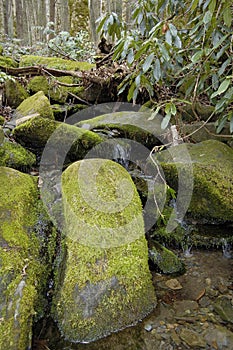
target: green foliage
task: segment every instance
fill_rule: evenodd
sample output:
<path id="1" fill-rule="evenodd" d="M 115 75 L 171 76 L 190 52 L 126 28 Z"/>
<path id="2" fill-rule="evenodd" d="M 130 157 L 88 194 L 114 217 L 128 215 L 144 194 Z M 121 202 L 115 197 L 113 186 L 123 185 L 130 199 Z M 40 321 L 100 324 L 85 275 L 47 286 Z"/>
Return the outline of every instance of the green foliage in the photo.
<path id="1" fill-rule="evenodd" d="M 230 131 L 233 132 L 233 119 L 232 104 L 233 100 L 232 73 L 232 15 L 233 9 L 231 0 L 220 1 L 212 0 L 193 0 L 188 2 L 172 0 L 139 0 L 133 12 L 131 29 L 126 30 L 126 24 L 119 21 L 116 14 L 106 15 L 100 22 L 98 31 L 106 35 L 115 36 L 117 40 L 114 51 L 113 59 L 123 61 L 131 68 L 131 72 L 119 86 L 119 94 L 126 90 L 128 94 L 128 101 L 136 102 L 139 93 L 146 90 L 154 104 L 155 116 L 160 109 L 164 114 L 163 128 L 167 126 L 172 115 L 176 114 L 177 104 L 193 103 L 198 99 L 202 99 L 215 108 L 214 113 L 218 116 L 217 131 L 221 131 L 226 121 L 230 121 Z M 180 96 L 182 91 L 182 101 L 173 97 Z M 164 94 L 164 86 L 168 92 Z"/>

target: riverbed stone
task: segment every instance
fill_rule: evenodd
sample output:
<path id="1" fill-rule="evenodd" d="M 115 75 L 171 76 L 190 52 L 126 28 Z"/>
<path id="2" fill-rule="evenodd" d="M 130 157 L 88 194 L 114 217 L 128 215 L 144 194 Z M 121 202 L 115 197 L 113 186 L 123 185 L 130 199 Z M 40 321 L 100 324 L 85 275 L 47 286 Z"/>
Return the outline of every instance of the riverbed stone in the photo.
<path id="1" fill-rule="evenodd" d="M 56 290 L 53 302 L 53 315 L 63 336 L 71 342 L 90 342 L 136 323 L 150 312 L 157 305 L 148 265 L 148 255 L 147 244 L 144 234 L 144 227 L 141 202 L 135 187 L 127 171 L 120 165 L 110 160 L 96 159 L 90 159 L 73 163 L 62 175 L 62 187 L 65 221 L 65 232 L 64 247 L 56 285 Z"/>
<path id="2" fill-rule="evenodd" d="M 214 304 L 214 308 L 215 310 L 223 320 L 232 324 L 233 324 L 233 309 L 232 300 L 229 298 L 225 296 L 219 296 L 215 302 Z"/>
<path id="3" fill-rule="evenodd" d="M 10 350 L 23 350 L 31 348 L 32 325 L 33 319 L 36 313 L 39 300 L 40 279 L 44 276 L 46 269 L 44 265 L 40 263 L 39 257 L 40 247 L 39 239 L 35 232 L 35 227 L 38 217 L 38 192 L 36 180 L 31 176 L 10 168 L 0 166 L 0 263 L 0 348 Z"/>

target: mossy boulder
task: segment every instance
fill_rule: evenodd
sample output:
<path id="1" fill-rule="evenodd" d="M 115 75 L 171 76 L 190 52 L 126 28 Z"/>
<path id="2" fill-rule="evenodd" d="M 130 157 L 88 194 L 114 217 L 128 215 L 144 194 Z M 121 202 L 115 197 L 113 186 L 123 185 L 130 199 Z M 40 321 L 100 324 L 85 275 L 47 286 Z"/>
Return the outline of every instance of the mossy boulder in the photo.
<path id="1" fill-rule="evenodd" d="M 0 141 L 0 166 L 5 166 L 9 167 L 23 171 L 26 171 L 32 167 L 36 162 L 36 158 L 34 154 L 24 148 L 19 144 L 15 143 L 6 140 L 2 143 L 2 145 Z"/>
<path id="2" fill-rule="evenodd" d="M 147 244 L 144 234 L 144 227 L 141 202 L 135 187 L 129 175 L 123 167 L 109 160 L 95 159 L 91 159 L 73 163 L 62 175 L 62 188 L 65 218 L 65 233 L 63 257 L 59 269 L 55 295 L 53 301 L 53 315 L 63 336 L 71 342 L 90 342 L 126 327 L 136 323 L 150 312 L 155 306 L 156 300 L 148 266 L 148 255 Z"/>
<path id="3" fill-rule="evenodd" d="M 77 127 L 75 126 L 62 123 L 50 119 L 39 117 L 34 117 L 15 128 L 13 132 L 13 135 L 17 142 L 30 148 L 35 151 L 38 151 L 44 148 L 49 139 L 50 139 L 49 147 L 54 151 L 53 158 L 56 153 L 58 158 L 64 154 L 64 150 L 67 150 L 67 156 L 71 162 L 72 161 L 82 159 L 87 153 L 91 149 L 96 145 L 102 142 L 102 138 L 94 133 Z M 66 148 L 68 144 L 71 148 Z"/>
<path id="4" fill-rule="evenodd" d="M 186 175 L 186 170 L 192 168 L 193 178 L 193 188 L 191 201 L 187 213 L 187 217 L 194 218 L 204 223 L 221 223 L 229 221 L 233 222 L 233 199 L 232 195 L 233 189 L 233 181 L 232 177 L 233 167 L 233 151 L 229 146 L 215 140 L 209 140 L 196 144 L 182 144 L 172 148 L 173 157 L 168 150 L 160 152 L 156 157 L 156 160 L 159 161 L 163 169 L 167 183 L 178 192 L 180 187 L 189 189 L 187 183 L 190 183 L 190 171 Z M 180 156 L 184 151 L 189 153 L 191 160 L 188 165 L 187 159 L 182 161 Z M 182 175 L 182 182 L 178 182 L 178 169 Z M 185 197 L 185 190 L 183 194 Z"/>
<path id="5" fill-rule="evenodd" d="M 16 108 L 25 100 L 29 97 L 29 95 L 25 88 L 17 81 L 15 80 L 16 81 L 10 80 L 10 79 L 5 82 L 5 98 L 7 105 L 8 105 L 12 108 Z"/>
<path id="6" fill-rule="evenodd" d="M 64 59 L 56 57 L 49 57 L 39 56 L 29 55 L 25 55 L 20 57 L 20 64 L 18 64 L 22 67 L 40 65 L 52 68 L 63 70 L 68 70 L 85 71 L 90 70 L 95 67 L 95 65 L 87 62 L 80 62 L 69 60 Z"/>
<path id="7" fill-rule="evenodd" d="M 5 167 L 0 167 L 0 181 L 1 185 L 0 196 L 0 299 L 0 348 L 12 350 L 24 350 L 31 347 L 32 323 L 37 310 L 35 305 L 38 305 L 40 280 L 46 273 L 45 266 L 41 264 L 39 259 L 40 245 L 39 239 L 35 232 L 35 228 L 38 218 L 38 192 L 36 180 L 29 175 L 20 173 L 19 171 Z"/>
<path id="8" fill-rule="evenodd" d="M 18 63 L 11 58 L 9 57 L 4 56 L 0 56 L 0 66 L 7 67 L 11 67 L 16 68 L 18 67 Z"/>
<path id="9" fill-rule="evenodd" d="M 85 129 L 98 131 L 104 133 L 108 135 L 110 131 L 114 130 L 114 132 L 118 131 L 118 137 L 127 138 L 133 140 L 150 147 L 160 144 L 164 141 L 163 136 L 164 132 L 161 128 L 161 119 L 157 118 L 153 120 L 149 120 L 150 113 L 146 111 L 142 112 L 122 111 L 123 112 L 118 112 L 101 115 L 97 117 L 91 119 L 87 119 L 79 122 L 76 125 Z"/>
<path id="10" fill-rule="evenodd" d="M 83 89 L 79 87 L 66 87 L 58 84 L 57 81 L 58 81 L 64 84 L 70 84 L 70 85 L 74 83 L 74 79 L 70 76 L 60 77 L 56 78 L 56 82 L 55 80 L 54 83 L 52 79 L 46 79 L 46 77 L 40 76 L 34 76 L 30 81 L 27 87 L 28 89 L 31 93 L 35 93 L 39 91 L 43 91 L 46 96 L 52 101 L 57 103 L 64 104 L 69 96 L 69 92 L 80 97 L 83 95 Z"/>
<path id="11" fill-rule="evenodd" d="M 47 97 L 45 95 L 43 91 L 40 91 L 35 94 L 29 97 L 25 100 L 17 107 L 16 112 L 15 114 L 17 119 L 21 118 L 22 117 L 35 114 L 39 114 L 40 116 L 45 118 L 54 119 L 53 111 L 49 101 Z"/>

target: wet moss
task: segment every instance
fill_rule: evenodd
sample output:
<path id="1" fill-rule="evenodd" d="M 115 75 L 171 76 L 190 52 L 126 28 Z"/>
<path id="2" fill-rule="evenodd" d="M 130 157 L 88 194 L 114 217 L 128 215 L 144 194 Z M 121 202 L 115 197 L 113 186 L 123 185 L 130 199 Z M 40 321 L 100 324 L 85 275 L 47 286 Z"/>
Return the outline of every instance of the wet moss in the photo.
<path id="1" fill-rule="evenodd" d="M 21 56 L 20 61 L 20 65 L 21 67 L 37 65 L 41 65 L 46 66 L 50 68 L 53 68 L 63 70 L 70 70 L 85 71 L 90 70 L 95 67 L 95 65 L 87 62 L 80 62 L 62 59 L 63 58 L 51 57 L 24 55 L 26 56 Z"/>
<path id="2" fill-rule="evenodd" d="M 148 258 L 147 245 L 144 235 L 144 229 L 140 199 L 129 175 L 121 166 L 109 160 L 105 161 L 95 159 L 75 163 L 64 172 L 62 180 L 62 186 L 66 224 L 66 236 L 64 241 L 66 249 L 62 261 L 63 270 L 59 268 L 55 298 L 53 302 L 53 314 L 64 337 L 71 341 L 79 342 L 92 341 L 135 323 L 152 310 L 155 305 L 155 297 L 148 265 Z M 99 171 L 96 178 L 97 196 L 93 195 L 90 202 L 81 189 L 88 177 L 77 180 L 77 174 L 84 163 L 89 165 L 89 170 L 92 175 Z M 126 181 L 130 197 L 130 202 L 122 207 L 120 200 L 123 193 L 120 194 L 120 186 Z M 112 213 L 107 210 L 107 206 L 110 207 L 112 202 L 117 203 L 118 209 Z M 85 193 L 91 193 L 92 189 L 88 186 Z M 124 194 L 128 193 L 125 187 Z M 105 209 L 101 208 L 102 204 Z"/>
<path id="3" fill-rule="evenodd" d="M 35 94 L 34 95 L 29 97 L 25 100 L 17 107 L 16 111 L 16 115 L 19 117 L 26 116 L 32 114 L 39 113 L 41 117 L 52 119 L 54 119 L 53 112 L 49 101 L 47 97 L 45 96 L 43 91 L 40 91 Z"/>
<path id="4" fill-rule="evenodd" d="M 46 267 L 39 263 L 39 242 L 34 232 L 34 226 L 37 220 L 37 215 L 38 193 L 36 180 L 30 176 L 9 168 L 0 167 L 0 180 L 1 184 L 0 193 L 0 217 L 1 221 L 0 230 L 0 288 L 1 292 L 0 303 L 0 349 L 24 350 L 30 346 L 32 321 L 36 311 L 35 305 L 38 295 L 38 290 L 42 276 L 46 273 Z"/>

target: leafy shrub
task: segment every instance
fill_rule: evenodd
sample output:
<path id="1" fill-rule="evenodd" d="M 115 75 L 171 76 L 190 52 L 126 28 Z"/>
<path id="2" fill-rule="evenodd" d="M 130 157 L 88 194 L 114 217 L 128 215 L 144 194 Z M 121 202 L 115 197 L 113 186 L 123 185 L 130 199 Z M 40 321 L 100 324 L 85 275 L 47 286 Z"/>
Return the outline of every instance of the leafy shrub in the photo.
<path id="1" fill-rule="evenodd" d="M 113 58 L 119 61 L 124 61 L 132 70 L 119 87 L 119 95 L 128 87 L 128 101 L 136 102 L 139 92 L 145 89 L 148 93 L 154 105 L 153 119 L 161 109 L 164 113 L 163 128 L 167 126 L 172 115 L 176 114 L 177 105 L 187 103 L 194 104 L 198 99 L 202 99 L 210 105 L 214 106 L 213 114 L 218 115 L 217 132 L 221 131 L 227 121 L 230 121 L 230 132 L 233 133 L 233 113 L 232 109 L 233 97 L 232 77 L 233 47 L 232 20 L 233 8 L 231 0 L 220 1 L 212 0 L 196 0 L 188 1 L 166 0 L 139 0 L 132 14 L 132 23 L 130 28 L 126 30 L 126 24 L 121 22 L 115 13 L 105 15 L 100 22 L 98 29 L 102 34 L 111 36 L 116 41 Z M 159 103 L 155 92 L 162 91 L 159 95 Z M 176 97 L 181 95 L 181 91 L 183 95 L 181 99 Z"/>

